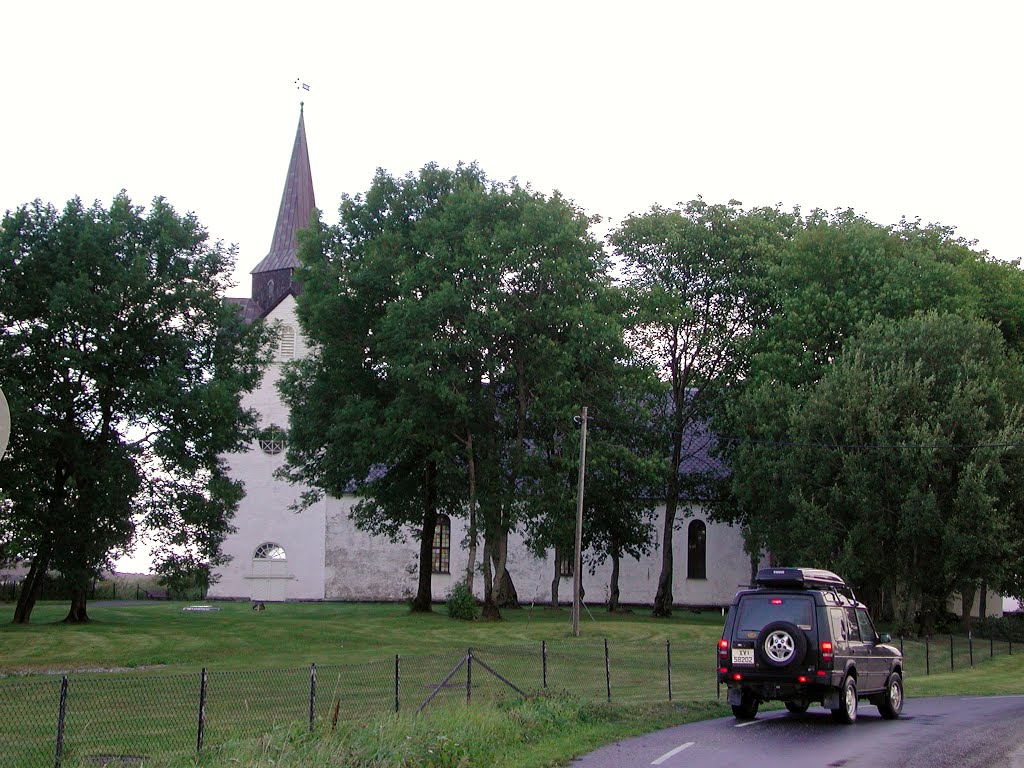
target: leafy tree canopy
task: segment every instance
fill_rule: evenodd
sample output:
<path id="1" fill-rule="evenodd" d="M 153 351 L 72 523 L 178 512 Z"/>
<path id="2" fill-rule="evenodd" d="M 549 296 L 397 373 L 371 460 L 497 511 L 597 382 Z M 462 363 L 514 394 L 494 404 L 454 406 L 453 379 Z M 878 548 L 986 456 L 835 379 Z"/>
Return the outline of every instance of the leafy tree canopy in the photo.
<path id="1" fill-rule="evenodd" d="M 206 233 L 193 215 L 180 216 L 160 197 L 145 212 L 121 192 L 107 211 L 98 203 L 87 208 L 76 198 L 60 211 L 36 201 L 5 215 L 0 226 L 0 378 L 11 404 L 13 429 L 9 453 L 0 464 L 0 484 L 9 499 L 0 516 L 3 549 L 33 563 L 15 621 L 28 621 L 33 602 L 33 583 L 54 567 L 78 587 L 68 619 L 85 620 L 84 584 L 114 556 L 131 548 L 141 527 L 155 539 L 157 561 L 169 568 L 174 561 L 220 562 L 219 548 L 242 490 L 226 476 L 223 454 L 241 448 L 250 437 L 255 416 L 241 407 L 241 395 L 259 383 L 269 332 L 261 325 L 245 326 L 235 307 L 222 301 L 234 259 L 234 250 L 208 243 Z"/>

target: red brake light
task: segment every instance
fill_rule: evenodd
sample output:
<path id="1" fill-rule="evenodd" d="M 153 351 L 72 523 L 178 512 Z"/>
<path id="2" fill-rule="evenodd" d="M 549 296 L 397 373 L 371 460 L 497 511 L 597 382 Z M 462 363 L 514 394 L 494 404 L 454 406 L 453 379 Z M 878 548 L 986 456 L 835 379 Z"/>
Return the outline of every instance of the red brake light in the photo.
<path id="1" fill-rule="evenodd" d="M 719 656 L 722 658 L 727 658 L 728 655 L 729 641 L 725 639 L 721 639 L 718 644 Z"/>
<path id="2" fill-rule="evenodd" d="M 802 684 L 808 682 L 808 678 L 804 675 L 800 675 L 797 679 L 797 682 Z"/>
<path id="3" fill-rule="evenodd" d="M 717 670 L 721 673 L 723 673 L 723 674 L 728 672 L 728 668 L 726 667 L 721 667 Z"/>
<path id="4" fill-rule="evenodd" d="M 833 644 L 829 641 L 822 641 L 820 644 L 820 650 L 823 661 L 833 661 Z"/>
<path id="5" fill-rule="evenodd" d="M 741 674 L 739 673 L 734 673 L 732 677 L 734 681 L 741 681 L 743 678 Z"/>
<path id="6" fill-rule="evenodd" d="M 774 605 L 782 605 L 783 603 L 782 599 L 775 598 L 777 599 L 771 599 L 771 604 Z"/>

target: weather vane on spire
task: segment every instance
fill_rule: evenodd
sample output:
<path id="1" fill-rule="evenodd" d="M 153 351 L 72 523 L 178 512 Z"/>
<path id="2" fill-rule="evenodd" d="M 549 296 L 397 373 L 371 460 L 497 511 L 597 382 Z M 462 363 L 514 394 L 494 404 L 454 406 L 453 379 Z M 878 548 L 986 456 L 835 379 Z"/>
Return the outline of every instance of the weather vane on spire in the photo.
<path id="1" fill-rule="evenodd" d="M 310 91 L 310 87 L 308 83 L 301 82 L 301 78 L 296 78 L 295 82 L 296 89 L 300 89 L 304 91 Z"/>

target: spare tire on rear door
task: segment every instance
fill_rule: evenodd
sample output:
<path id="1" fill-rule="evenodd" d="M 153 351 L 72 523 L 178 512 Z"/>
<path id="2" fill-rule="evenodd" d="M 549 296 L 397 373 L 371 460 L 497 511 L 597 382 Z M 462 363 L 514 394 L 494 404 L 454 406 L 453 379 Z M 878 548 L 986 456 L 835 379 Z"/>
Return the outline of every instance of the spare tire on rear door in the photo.
<path id="1" fill-rule="evenodd" d="M 802 663 L 805 658 L 807 650 L 807 641 L 803 631 L 791 622 L 778 621 L 767 624 L 761 631 L 758 636 L 755 647 L 762 662 L 776 668 L 783 668 Z"/>

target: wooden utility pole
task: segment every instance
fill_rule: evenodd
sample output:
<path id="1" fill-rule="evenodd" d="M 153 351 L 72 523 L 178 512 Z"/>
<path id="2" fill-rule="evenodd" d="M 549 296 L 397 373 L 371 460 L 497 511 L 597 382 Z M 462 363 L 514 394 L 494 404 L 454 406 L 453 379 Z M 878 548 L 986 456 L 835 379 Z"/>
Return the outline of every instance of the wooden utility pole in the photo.
<path id="1" fill-rule="evenodd" d="M 581 413 L 581 437 L 576 524 L 575 536 L 574 565 L 574 581 L 572 623 L 573 637 L 580 637 L 579 625 L 581 596 L 582 560 L 581 556 L 584 486 L 586 454 L 587 428 L 587 406 L 583 406 Z"/>

